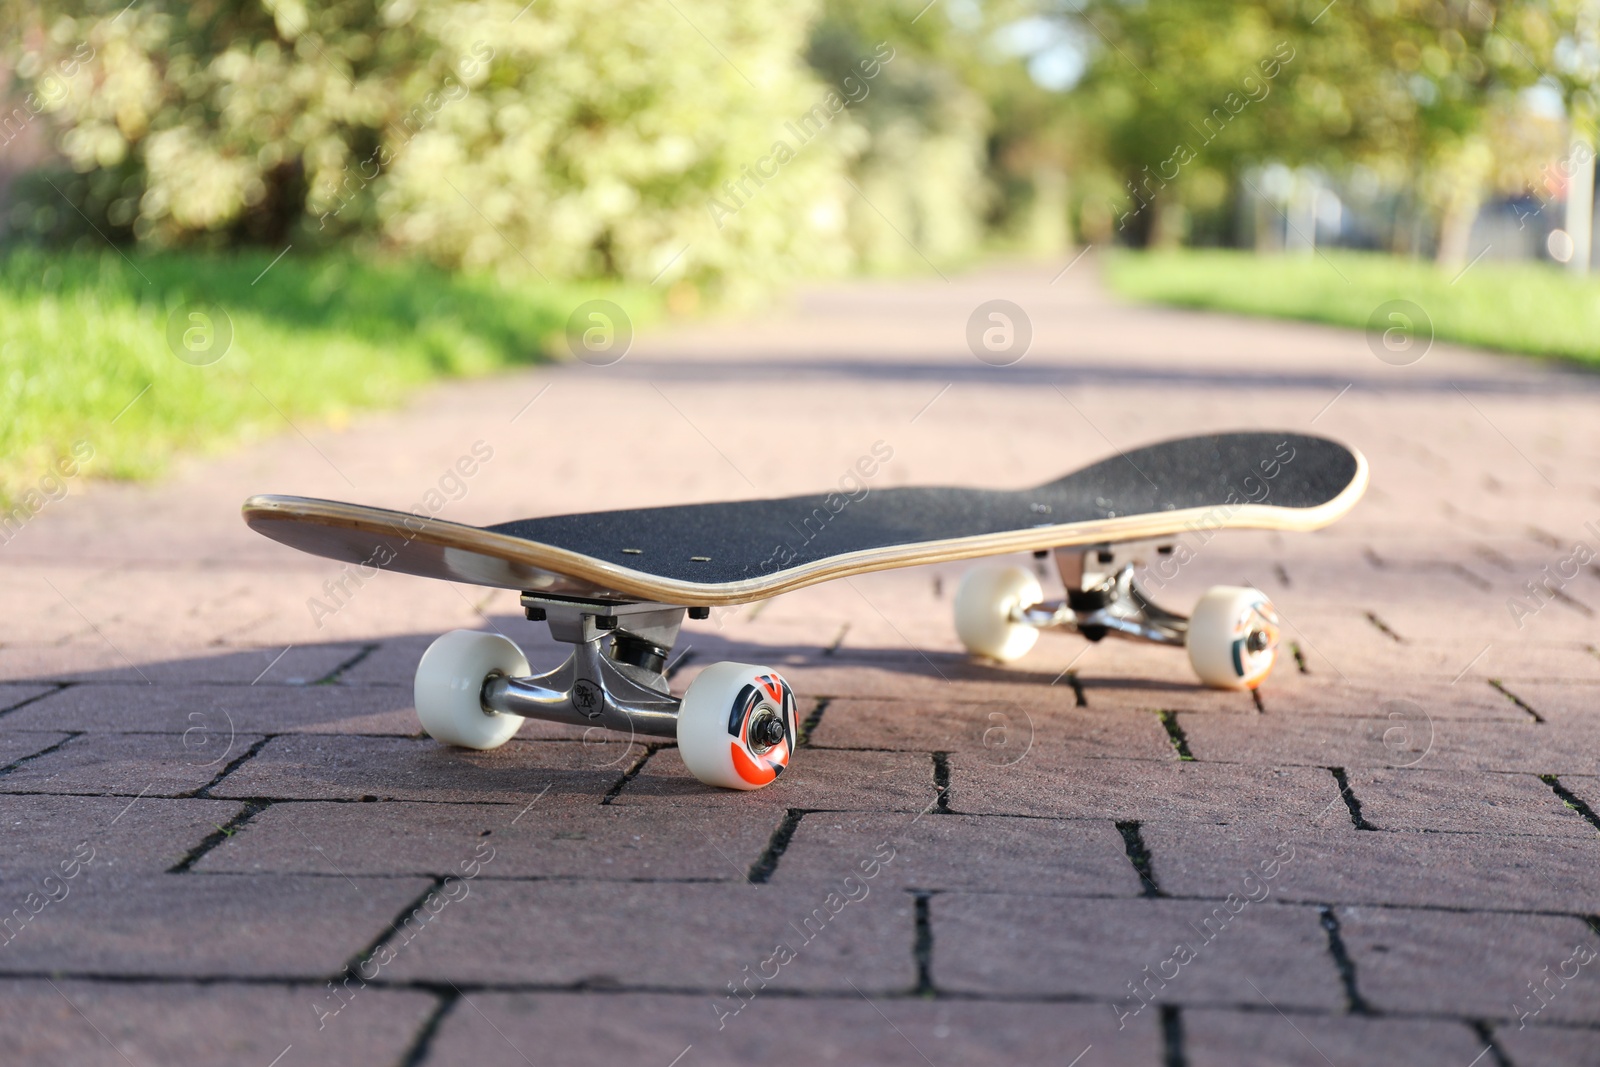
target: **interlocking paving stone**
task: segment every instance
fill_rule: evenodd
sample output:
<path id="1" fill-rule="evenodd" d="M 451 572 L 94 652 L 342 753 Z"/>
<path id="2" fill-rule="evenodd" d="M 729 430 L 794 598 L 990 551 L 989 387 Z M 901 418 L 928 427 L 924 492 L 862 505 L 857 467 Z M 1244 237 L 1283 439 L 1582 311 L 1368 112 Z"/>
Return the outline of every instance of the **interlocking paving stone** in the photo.
<path id="1" fill-rule="evenodd" d="M 796 1065 L 843 1063 L 914 1067 L 939 1064 L 1064 1066 L 1089 1049 L 1081 1064 L 1144 1066 L 1160 1062 L 1159 1036 L 1153 1018 L 1134 1020 L 1121 1032 L 1103 1007 L 1078 1004 L 1007 1004 L 889 998 L 835 997 L 755 999 L 718 1027 L 710 996 L 631 994 L 585 997 L 561 993 L 503 994 L 474 994 L 453 1007 L 432 1043 L 431 1064 L 499 1062 L 521 1050 L 534 1057 L 537 1049 L 565 1048 L 562 1063 L 577 1067 L 630 1063 L 667 1065 L 681 1054 L 685 1063 L 742 1067 L 747 1064 Z"/>
<path id="2" fill-rule="evenodd" d="M 1473 1030 L 1463 1023 L 1441 1021 L 1317 1016 L 1301 1014 L 1282 1015 L 1274 1011 L 1230 1012 L 1203 1009 L 1183 1012 L 1185 1060 L 1192 1067 L 1277 1067 L 1284 1064 L 1346 1064 L 1403 1063 L 1417 1067 L 1463 1067 L 1474 1062 L 1486 1047 Z M 1264 1008 L 1270 992 L 1257 999 Z"/>
<path id="3" fill-rule="evenodd" d="M 0 795 L 0 880 L 26 873 L 56 872 L 86 844 L 85 856 L 93 854 L 88 866 L 96 872 L 157 873 L 178 864 L 209 835 L 224 826 L 244 809 L 239 802 L 221 800 L 64 796 Z"/>
<path id="4" fill-rule="evenodd" d="M 119 641 L 116 647 L 108 646 L 92 634 L 73 645 L 15 646 L 0 648 L 0 678 L 65 682 L 72 681 L 150 685 L 213 684 L 250 684 L 260 679 L 261 684 L 308 684 L 325 677 L 362 650 L 360 644 L 267 647 L 221 651 L 198 643 L 185 656 L 171 644 L 148 644 L 148 635 L 138 644 Z"/>
<path id="5" fill-rule="evenodd" d="M 1352 793 L 1359 799 L 1363 818 L 1372 825 L 1389 830 L 1426 830 L 1483 833 L 1510 833 L 1590 837 L 1597 831 L 1542 781 L 1532 774 L 1447 773 L 1418 769 L 1376 771 L 1352 770 L 1347 777 Z"/>
<path id="6" fill-rule="evenodd" d="M 273 804 L 198 862 L 196 870 L 243 873 L 272 872 L 360 875 L 406 873 L 459 876 L 474 859 L 481 859 L 481 878 L 549 878 L 666 879 L 741 881 L 763 853 L 784 815 L 768 806 L 721 810 L 685 809 L 666 820 L 652 810 L 597 805 L 587 806 L 452 805 L 393 802 L 362 804 L 306 802 Z"/>
<path id="7" fill-rule="evenodd" d="M 1600 712 L 1600 685 L 1544 682 L 1537 680 L 1521 680 L 1504 684 L 1506 689 L 1532 708 L 1547 721 L 1559 725 L 1579 725 L 1593 721 Z"/>
<path id="8" fill-rule="evenodd" d="M 1193 1004 L 1242 1004 L 1257 998 L 1249 983 L 1270 991 L 1279 1006 L 1332 1010 L 1343 1006 L 1344 996 L 1317 909 L 1240 899 L 1232 907 L 1223 900 L 1085 900 L 1022 894 L 1006 895 L 951 893 L 935 896 L 930 906 L 933 935 L 933 981 L 940 990 L 1014 995 L 1071 994 L 1115 1005 L 1114 1014 L 1154 1014 L 1147 1000 Z"/>
<path id="9" fill-rule="evenodd" d="M 911 990 L 916 983 L 914 908 L 910 895 L 837 888 L 827 884 L 788 887 L 708 884 L 603 882 L 513 882 L 478 879 L 469 883 L 466 897 L 449 906 L 402 949 L 388 976 L 412 979 L 715 990 L 759 973 L 764 962 L 777 958 L 774 990 L 850 992 L 852 983 L 869 994 Z M 777 945 L 785 945 L 793 958 L 782 964 Z"/>
<path id="10" fill-rule="evenodd" d="M 3 720 L 9 730 L 46 729 L 99 732 L 151 732 L 186 733 L 198 726 L 205 730 L 263 733 L 302 732 L 415 736 L 420 730 L 409 689 L 307 685 L 147 685 L 143 684 L 76 684 L 11 713 Z"/>
<path id="11" fill-rule="evenodd" d="M 22 768 L 15 766 L 22 761 L 27 760 L 52 747 L 68 740 L 70 734 L 60 733 L 52 733 L 46 734 L 20 732 L 16 733 L 0 733 L 0 770 L 15 767 L 10 773 L 14 773 Z M 0 784 L 4 783 L 4 777 L 0 777 Z"/>
<path id="12" fill-rule="evenodd" d="M 1153 761 L 1110 759 L 1067 761 L 1041 750 L 1014 764 L 1004 765 L 959 751 L 950 755 L 951 808 L 960 812 L 1133 820 L 1187 818 L 1223 822 L 1254 819 L 1314 818 L 1338 800 L 1338 786 L 1328 771 L 1313 767 L 1273 768 L 1171 760 Z"/>
<path id="13" fill-rule="evenodd" d="M 1148 655 L 1150 650 L 1119 644 L 1120 656 L 1114 660 L 1103 654 L 1095 661 L 1086 656 L 1073 665 L 1073 674 L 1081 687 L 1087 707 L 1096 711 L 1110 709 L 1220 712 L 1254 716 L 1259 712 L 1249 693 L 1202 688 L 1188 677 L 1167 681 L 1149 677 L 1149 665 L 1136 657 L 1140 654 Z M 1268 681 L 1266 691 L 1272 692 L 1273 681 Z M 1186 659 L 1180 666 L 1188 669 Z M 1098 652 L 1101 646 L 1094 646 L 1093 651 Z M 1069 684 L 1065 678 L 1059 684 Z"/>
<path id="14" fill-rule="evenodd" d="M 55 690 L 56 686 L 28 684 L 0 684 L 0 714 L 10 714 L 16 709 L 23 705 Z M 7 728 L 11 728 L 8 721 Z"/>
<path id="15" fill-rule="evenodd" d="M 1106 756 L 1147 759 L 1174 758 L 1173 750 L 1156 714 L 1134 711 L 1108 711 L 1077 707 L 1068 688 L 1053 703 L 935 704 L 907 701 L 859 701 L 837 698 L 829 701 L 809 743 L 818 747 L 903 749 L 913 751 L 957 750 L 987 753 L 995 762 L 1010 763 L 1024 758 L 1033 746 L 1053 746 L 1066 755 L 1087 757 Z"/>
<path id="16" fill-rule="evenodd" d="M 1387 679 L 1381 685 L 1366 680 L 1346 682 L 1284 670 L 1275 672 L 1261 690 L 1267 714 L 1283 713 L 1285 726 L 1299 716 L 1341 716 L 1383 720 L 1404 725 L 1415 719 L 1468 719 L 1524 724 L 1530 721 L 1528 713 L 1515 705 L 1507 696 L 1479 678 L 1464 678 L 1455 684 L 1411 678 Z"/>
<path id="17" fill-rule="evenodd" d="M 541 804 L 598 803 L 643 750 L 621 738 L 601 744 L 512 741 L 488 753 L 448 747 L 429 739 L 284 735 L 272 738 L 258 753 L 221 782 L 212 794 L 219 796 L 338 800 L 384 799 L 474 803 L 527 804 L 539 796 Z"/>
<path id="18" fill-rule="evenodd" d="M 1509 1021 L 1513 1029 L 1525 1013 L 1538 1022 L 1593 1020 L 1600 1006 L 1600 938 L 1581 918 L 1573 917 L 1350 906 L 1337 909 L 1343 939 L 1355 968 L 1357 984 L 1366 1000 L 1380 1010 L 1444 1013 Z M 1542 996 L 1533 987 L 1534 982 L 1544 987 Z"/>
<path id="19" fill-rule="evenodd" d="M 919 816 L 813 812 L 801 818 L 772 878 L 775 884 L 829 880 L 874 870 L 874 885 L 933 890 L 953 889 L 1093 895 L 1137 896 L 1142 890 L 1141 880 L 1126 855 L 1124 838 L 1112 822 L 931 814 Z"/>
<path id="20" fill-rule="evenodd" d="M 311 981 L 330 978 L 388 927 L 403 905 L 423 894 L 431 882 L 415 878 L 345 880 L 337 878 L 268 875 L 249 879 L 229 876 L 137 875 L 96 871 L 91 863 L 37 910 L 20 894 L 5 906 L 14 917 L 20 907 L 27 919 L 0 949 L 0 974 L 34 974 L 172 976 L 223 978 L 258 976 Z"/>
<path id="21" fill-rule="evenodd" d="M 1600 771 L 1600 720 L 1567 724 L 1540 724 L 1525 715 L 1520 722 L 1464 722 L 1432 717 L 1419 706 L 1395 707 L 1393 718 L 1292 717 L 1265 732 L 1255 723 L 1231 717 L 1184 715 L 1179 720 L 1196 758 L 1267 764 L 1341 765 L 1351 767 L 1388 767 L 1590 774 Z"/>
<path id="22" fill-rule="evenodd" d="M 259 737 L 231 732 L 224 721 L 207 716 L 188 734 L 80 734 L 53 751 L 38 756 L 0 778 L 0 792 L 44 792 L 66 794 L 172 795 L 192 792 L 209 784 L 234 759 L 243 755 Z"/>
<path id="23" fill-rule="evenodd" d="M 937 799 L 932 758 L 928 754 L 909 752 L 803 750 L 776 782 L 758 791 L 746 793 L 709 789 L 691 776 L 674 747 L 657 750 L 613 802 L 621 806 L 649 805 L 677 810 L 687 806 L 728 807 L 757 804 L 825 810 L 881 810 L 915 812 L 932 806 Z"/>
<path id="24" fill-rule="evenodd" d="M 1565 1028 L 1557 1026 L 1532 1024 L 1525 1026 L 1513 1022 L 1495 1027 L 1494 1036 L 1497 1044 L 1516 1067 L 1593 1067 L 1600 1062 L 1600 1048 L 1593 1028 Z"/>
<path id="25" fill-rule="evenodd" d="M 72 1064 L 76 1067 L 139 1067 L 266 1067 L 270 1064 L 322 1065 L 399 1062 L 434 1008 L 437 999 L 429 993 L 370 989 L 360 991 L 337 1016 L 321 1020 L 313 1010 L 322 993 L 320 986 L 196 985 L 20 979 L 0 981 L 0 1032 L 4 1032 L 9 1063 Z"/>
<path id="26" fill-rule="evenodd" d="M 1259 863 L 1276 856 L 1279 843 L 1293 850 L 1271 888 L 1278 899 L 1379 904 L 1451 906 L 1503 910 L 1572 909 L 1600 913 L 1600 884 L 1593 875 L 1600 867 L 1600 832 L 1586 837 L 1537 837 L 1431 832 L 1366 832 L 1353 829 L 1342 806 L 1316 826 L 1285 824 L 1276 837 L 1250 826 L 1198 826 L 1184 823 L 1152 822 L 1140 827 L 1159 886 L 1173 895 L 1215 895 L 1238 891 L 1247 872 L 1259 875 Z"/>

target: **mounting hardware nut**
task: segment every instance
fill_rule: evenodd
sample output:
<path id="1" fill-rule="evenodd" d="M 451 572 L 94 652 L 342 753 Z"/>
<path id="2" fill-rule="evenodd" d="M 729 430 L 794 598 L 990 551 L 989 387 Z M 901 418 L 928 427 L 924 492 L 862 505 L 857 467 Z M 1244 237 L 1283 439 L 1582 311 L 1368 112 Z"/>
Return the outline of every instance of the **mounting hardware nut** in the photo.
<path id="1" fill-rule="evenodd" d="M 710 606 L 701 606 L 699 607 L 689 607 L 687 612 L 690 619 L 702 620 L 710 618 Z"/>
<path id="2" fill-rule="evenodd" d="M 545 621 L 547 617 L 546 609 L 538 607 L 525 607 L 525 613 L 527 620 L 535 622 Z"/>
<path id="3" fill-rule="evenodd" d="M 596 628 L 600 630 L 613 630 L 617 628 L 618 624 L 618 618 L 613 615 L 595 615 L 594 621 Z"/>

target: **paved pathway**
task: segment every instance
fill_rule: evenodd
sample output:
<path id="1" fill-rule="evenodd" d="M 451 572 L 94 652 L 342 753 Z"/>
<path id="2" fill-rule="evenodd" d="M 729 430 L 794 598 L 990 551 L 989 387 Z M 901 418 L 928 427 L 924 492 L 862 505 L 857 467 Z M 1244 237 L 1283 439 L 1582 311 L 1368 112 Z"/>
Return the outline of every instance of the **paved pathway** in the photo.
<path id="1" fill-rule="evenodd" d="M 1380 362 L 1360 333 L 1121 306 L 1101 292 L 1088 259 L 1073 267 L 810 289 L 779 313 L 651 332 L 615 367 L 565 366 L 446 387 L 338 433 L 305 427 L 142 488 L 99 486 L 49 506 L 0 555 L 0 1059 L 9 1064 L 644 1064 L 1322 1064 L 1600 1064 L 1600 654 L 1597 650 L 1600 400 L 1593 377 L 1440 345 L 1409 367 Z M 547 666 L 558 650 L 518 613 L 515 596 L 386 574 L 362 583 L 248 532 L 236 510 L 249 492 L 282 491 L 425 509 L 468 522 L 580 509 L 808 491 L 835 482 L 875 445 L 894 452 L 874 483 L 1029 484 L 1157 436 L 1247 426 L 1328 432 L 1370 457 L 1373 488 L 1349 519 L 1315 536 L 1218 536 L 1160 590 L 1181 609 L 1209 583 L 1250 581 L 1273 595 L 1289 623 L 1290 654 L 1257 699 L 1194 688 L 1181 653 L 1053 635 L 1009 669 L 967 662 L 947 618 L 957 567 L 865 575 L 687 625 L 674 684 L 722 657 L 780 666 L 805 698 L 809 741 L 779 785 L 754 795 L 711 793 L 689 779 L 674 749 L 534 724 L 490 755 L 445 750 L 418 734 L 408 688 L 418 654 L 437 633 L 458 626 L 503 628 Z M 1025 359 L 1008 368 L 980 364 L 964 340 L 971 310 L 998 297 L 1026 308 L 1035 334 Z M 451 473 L 476 448 L 493 454 L 467 478 Z"/>

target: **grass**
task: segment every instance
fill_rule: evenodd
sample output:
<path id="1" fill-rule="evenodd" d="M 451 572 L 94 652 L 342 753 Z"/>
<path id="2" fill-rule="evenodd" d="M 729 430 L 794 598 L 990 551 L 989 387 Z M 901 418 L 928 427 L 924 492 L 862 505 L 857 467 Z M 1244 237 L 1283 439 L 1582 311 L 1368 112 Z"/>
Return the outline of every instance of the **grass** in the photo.
<path id="1" fill-rule="evenodd" d="M 1408 300 L 1423 308 L 1438 339 L 1600 366 L 1600 280 L 1579 278 L 1546 263 L 1480 261 L 1463 272 L 1443 270 L 1433 264 L 1378 254 L 1338 251 L 1306 256 L 1262 256 L 1240 251 L 1196 250 L 1171 253 L 1119 253 L 1108 258 L 1106 277 L 1113 290 L 1133 300 L 1367 328 L 1378 306 L 1390 300 Z"/>
<path id="2" fill-rule="evenodd" d="M 452 275 L 417 263 L 244 254 L 223 257 L 173 253 L 125 258 L 119 253 L 58 255 L 20 248 L 0 257 L 0 503 L 36 511 L 58 487 L 51 469 L 93 452 L 81 472 L 91 477 L 144 478 L 158 474 L 180 452 L 209 451 L 268 435 L 343 424 L 354 410 L 394 405 L 423 383 L 442 377 L 479 375 L 548 358 L 576 304 L 600 295 L 620 303 L 636 323 L 657 313 L 658 303 L 647 290 L 595 286 L 504 283 L 488 277 Z M 193 303 L 210 303 L 213 323 L 231 322 L 231 345 L 212 363 L 220 334 L 187 317 Z"/>

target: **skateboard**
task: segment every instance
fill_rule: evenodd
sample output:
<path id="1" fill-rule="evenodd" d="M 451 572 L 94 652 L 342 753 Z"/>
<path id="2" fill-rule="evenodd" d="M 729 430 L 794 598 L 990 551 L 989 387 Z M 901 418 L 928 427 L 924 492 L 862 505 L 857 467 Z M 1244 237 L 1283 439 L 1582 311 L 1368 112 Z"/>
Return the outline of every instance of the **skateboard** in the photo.
<path id="1" fill-rule="evenodd" d="M 575 649 L 563 665 L 536 676 L 516 644 L 497 634 L 458 630 L 442 636 L 425 651 L 414 678 L 415 703 L 424 731 L 444 743 L 488 750 L 509 741 L 525 717 L 675 739 L 688 769 L 707 785 L 755 789 L 775 781 L 794 755 L 798 722 L 794 692 L 778 671 L 752 664 L 719 663 L 702 670 L 680 699 L 672 695 L 664 670 L 684 617 L 707 618 L 712 607 L 753 602 L 820 582 L 872 571 L 1026 552 L 1053 558 L 1066 595 L 1050 600 L 1030 568 L 991 562 L 966 572 L 953 596 L 955 633 L 973 655 L 1007 663 L 1029 652 L 1042 630 L 1065 629 L 1093 641 L 1113 636 L 1183 648 L 1201 682 L 1241 690 L 1259 685 L 1275 663 L 1280 620 L 1264 593 L 1227 585 L 1206 591 L 1188 617 L 1157 606 L 1137 581 L 1129 546 L 1153 546 L 1159 563 L 1180 564 L 1220 528 L 1313 531 L 1342 517 L 1365 492 L 1368 465 L 1359 452 L 1334 441 L 1306 434 L 1249 432 L 1179 438 L 1123 452 L 1037 487 L 1016 490 L 946 487 L 869 488 L 865 477 L 842 481 L 838 491 L 803 496 L 551 516 L 477 527 L 406 512 L 293 496 L 255 495 L 242 506 L 245 520 L 256 531 L 301 551 L 373 569 L 518 590 L 526 616 Z"/>

